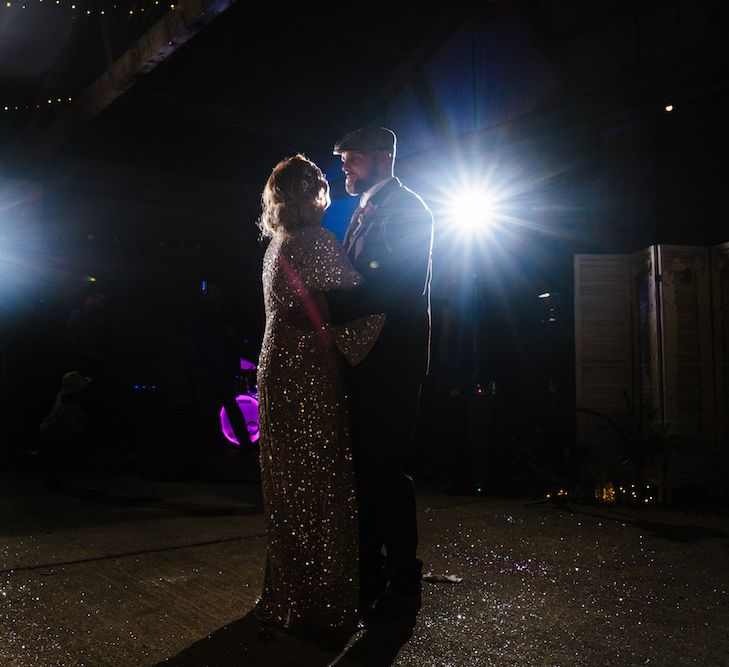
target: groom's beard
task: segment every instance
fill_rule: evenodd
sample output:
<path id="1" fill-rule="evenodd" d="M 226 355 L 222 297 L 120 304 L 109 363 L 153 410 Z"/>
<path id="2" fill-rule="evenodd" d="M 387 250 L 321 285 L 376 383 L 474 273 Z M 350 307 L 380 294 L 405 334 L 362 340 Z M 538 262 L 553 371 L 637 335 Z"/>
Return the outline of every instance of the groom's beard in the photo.
<path id="1" fill-rule="evenodd" d="M 376 181 L 370 178 L 362 178 L 352 175 L 345 176 L 345 190 L 350 195 L 360 195 L 367 191 Z"/>
<path id="2" fill-rule="evenodd" d="M 350 176 L 345 176 L 345 189 L 348 194 L 353 196 L 361 193 L 362 189 L 360 188 L 358 180 L 354 177 Z"/>

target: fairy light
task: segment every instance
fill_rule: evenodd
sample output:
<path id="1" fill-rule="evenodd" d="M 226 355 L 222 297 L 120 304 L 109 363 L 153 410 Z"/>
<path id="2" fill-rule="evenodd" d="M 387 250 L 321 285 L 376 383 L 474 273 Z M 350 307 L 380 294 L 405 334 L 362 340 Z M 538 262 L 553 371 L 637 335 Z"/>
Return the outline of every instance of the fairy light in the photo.
<path id="1" fill-rule="evenodd" d="M 613 482 L 607 482 L 601 486 L 603 487 L 595 489 L 595 498 L 598 500 L 609 504 L 615 502 L 616 491 Z"/>
<path id="2" fill-rule="evenodd" d="M 49 98 L 45 100 L 45 104 L 37 103 L 16 105 L 5 103 L 1 105 L 4 112 L 21 111 L 27 111 L 33 109 L 41 109 L 42 105 L 46 107 L 51 106 L 56 106 L 73 102 L 73 97 L 69 96 L 67 97 Z"/>
<path id="3" fill-rule="evenodd" d="M 20 3 L 15 0 L 4 0 L 0 6 L 3 9 L 26 9 L 33 6 L 38 7 L 50 4 L 54 4 L 58 7 L 64 7 L 73 13 L 74 17 L 81 13 L 87 16 L 98 15 L 105 15 L 112 10 L 115 11 L 119 10 L 130 15 L 143 13 L 148 9 L 161 7 L 160 0 L 148 0 L 145 4 L 146 6 L 137 7 L 130 9 L 114 3 L 111 8 L 107 7 L 103 9 L 95 7 L 88 7 L 82 6 L 86 3 L 79 3 L 75 1 L 54 0 L 54 3 L 44 3 L 44 0 L 35 0 L 35 2 L 28 0 L 24 0 Z M 174 3 L 169 3 L 169 10 L 176 11 L 179 7 Z"/>
<path id="4" fill-rule="evenodd" d="M 102 8 L 83 6 L 87 3 L 64 0 L 37 0 L 33 1 L 27 0 L 20 2 L 13 0 L 0 0 L 0 13 L 4 10 L 11 10 L 26 9 L 30 7 L 40 8 L 52 6 L 70 11 L 75 19 L 80 14 L 87 16 L 100 15 L 105 16 L 114 11 L 121 11 L 130 15 L 144 14 L 146 10 L 155 8 L 164 12 L 162 0 L 147 0 L 144 6 L 130 9 L 114 3 L 111 7 Z M 39 109 L 43 106 L 59 104 L 73 101 L 71 97 L 65 98 L 60 97 L 56 99 L 47 99 L 45 104 L 14 104 L 12 100 L 0 100 L 3 112 L 20 112 L 35 109 Z M 168 11 L 177 11 L 179 6 L 170 2 Z"/>
<path id="5" fill-rule="evenodd" d="M 608 481 L 599 486 L 595 486 L 594 495 L 596 501 L 608 504 L 618 503 L 631 505 L 642 504 L 640 505 L 654 504 L 658 502 L 657 497 L 656 490 L 653 485 L 649 484 L 641 485 L 639 488 L 635 483 L 628 486 L 616 485 L 612 482 Z"/>

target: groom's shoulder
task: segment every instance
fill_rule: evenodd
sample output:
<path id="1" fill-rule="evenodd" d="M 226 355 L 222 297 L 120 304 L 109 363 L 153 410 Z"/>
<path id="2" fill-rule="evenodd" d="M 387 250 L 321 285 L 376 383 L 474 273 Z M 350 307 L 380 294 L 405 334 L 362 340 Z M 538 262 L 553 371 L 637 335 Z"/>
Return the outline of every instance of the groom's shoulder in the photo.
<path id="1" fill-rule="evenodd" d="M 387 203 L 391 205 L 414 210 L 420 209 L 430 213 L 430 209 L 422 197 L 412 189 L 402 183 L 399 179 L 395 178 L 393 186 L 386 199 Z"/>
<path id="2" fill-rule="evenodd" d="M 431 221 L 433 216 L 430 209 L 422 197 L 413 190 L 406 186 L 401 184 L 393 193 L 390 203 L 391 209 L 395 215 L 407 216 L 410 219 L 421 221 L 423 223 L 427 223 Z"/>

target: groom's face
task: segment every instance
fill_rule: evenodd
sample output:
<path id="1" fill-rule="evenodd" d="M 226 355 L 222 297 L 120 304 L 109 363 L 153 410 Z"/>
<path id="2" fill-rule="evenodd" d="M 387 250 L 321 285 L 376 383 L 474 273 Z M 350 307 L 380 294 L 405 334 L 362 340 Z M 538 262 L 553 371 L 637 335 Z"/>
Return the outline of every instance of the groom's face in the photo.
<path id="1" fill-rule="evenodd" d="M 378 152 L 374 152 L 357 150 L 346 150 L 341 153 L 342 169 L 345 175 L 345 188 L 348 194 L 353 195 L 362 194 L 381 179 L 380 172 L 380 162 Z"/>

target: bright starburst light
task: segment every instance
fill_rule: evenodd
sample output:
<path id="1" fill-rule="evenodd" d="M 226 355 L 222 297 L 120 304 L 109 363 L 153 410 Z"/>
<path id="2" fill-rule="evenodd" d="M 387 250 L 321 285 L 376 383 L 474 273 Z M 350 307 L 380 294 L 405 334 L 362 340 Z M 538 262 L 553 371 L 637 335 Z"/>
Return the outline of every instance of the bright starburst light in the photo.
<path id="1" fill-rule="evenodd" d="M 450 215 L 453 223 L 466 233 L 471 234 L 481 232 L 492 223 L 498 213 L 498 204 L 488 192 L 475 190 L 461 192 L 454 199 Z"/>

